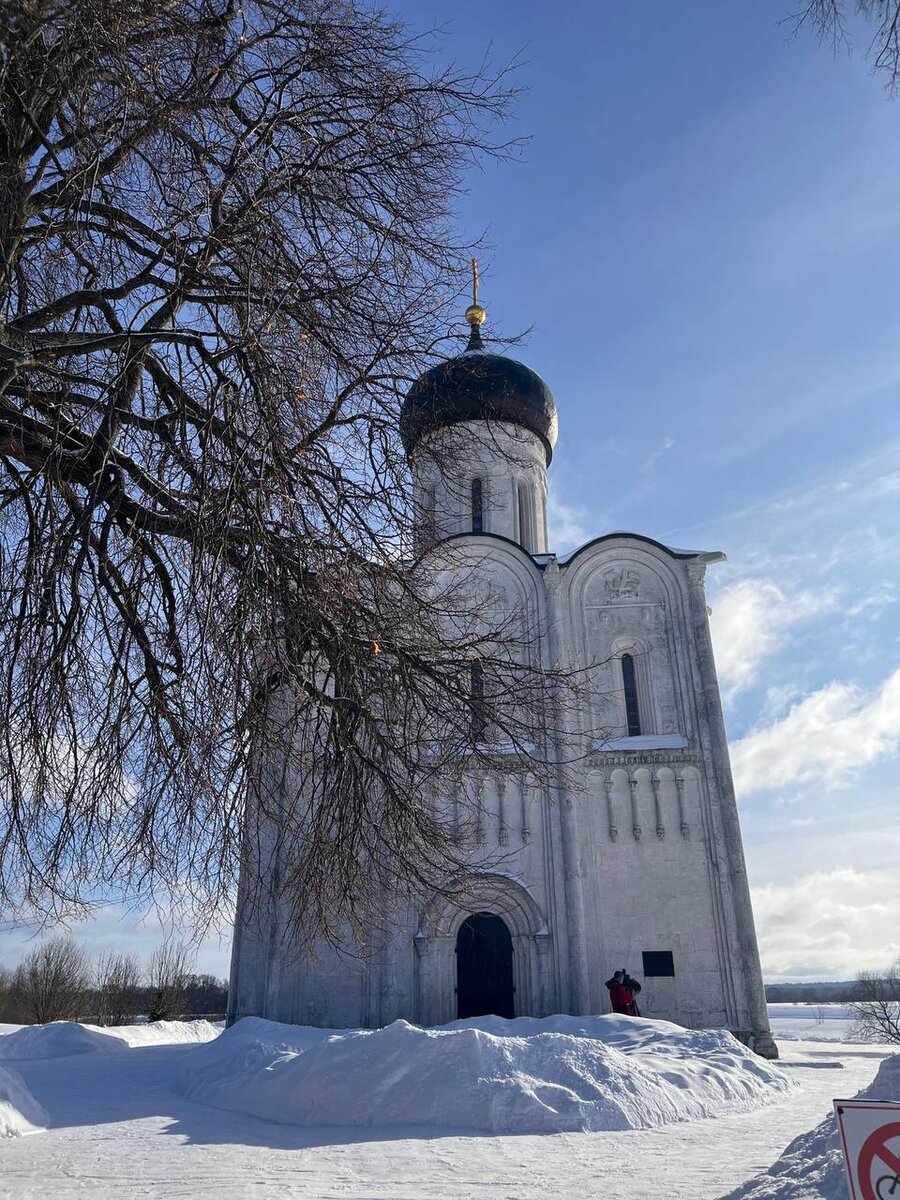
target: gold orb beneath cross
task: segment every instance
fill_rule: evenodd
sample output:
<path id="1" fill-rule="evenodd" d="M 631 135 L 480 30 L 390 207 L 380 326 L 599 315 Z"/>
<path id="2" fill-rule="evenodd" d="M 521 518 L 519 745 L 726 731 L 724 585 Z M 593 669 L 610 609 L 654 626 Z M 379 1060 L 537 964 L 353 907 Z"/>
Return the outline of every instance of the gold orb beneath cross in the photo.
<path id="1" fill-rule="evenodd" d="M 465 319 L 468 324 L 475 326 L 480 326 L 485 322 L 487 315 L 486 310 L 479 304 L 473 302 L 465 311 Z"/>

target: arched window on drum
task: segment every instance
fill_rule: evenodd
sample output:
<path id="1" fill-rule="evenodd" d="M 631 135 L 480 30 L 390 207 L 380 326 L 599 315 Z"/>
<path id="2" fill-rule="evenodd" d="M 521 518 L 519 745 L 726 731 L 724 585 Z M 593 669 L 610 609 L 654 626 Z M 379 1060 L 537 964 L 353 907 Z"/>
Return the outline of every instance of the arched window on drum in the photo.
<path id="1" fill-rule="evenodd" d="M 473 533 L 479 534 L 485 532 L 484 521 L 484 486 L 482 478 L 476 477 L 471 480 L 471 529 Z"/>
<path id="2" fill-rule="evenodd" d="M 434 546 L 437 540 L 437 524 L 436 489 L 434 485 L 428 485 L 422 489 L 420 496 L 419 517 L 417 536 L 418 551 L 422 553 Z"/>
<path id="3" fill-rule="evenodd" d="M 535 552 L 536 548 L 535 529 L 534 492 L 531 482 L 520 478 L 517 483 L 517 518 L 518 540 L 524 549 L 530 553 Z"/>

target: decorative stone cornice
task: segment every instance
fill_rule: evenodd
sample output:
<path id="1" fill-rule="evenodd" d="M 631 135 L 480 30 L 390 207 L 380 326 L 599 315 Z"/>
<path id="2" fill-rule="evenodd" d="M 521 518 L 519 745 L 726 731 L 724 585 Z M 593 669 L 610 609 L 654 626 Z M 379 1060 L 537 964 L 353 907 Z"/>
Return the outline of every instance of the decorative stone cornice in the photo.
<path id="1" fill-rule="evenodd" d="M 690 765 L 700 762 L 700 756 L 696 751 L 687 750 L 660 749 L 628 752 L 624 751 L 593 751 L 586 756 L 586 762 L 590 768 L 637 767 L 655 765 L 674 767 L 678 764 Z"/>

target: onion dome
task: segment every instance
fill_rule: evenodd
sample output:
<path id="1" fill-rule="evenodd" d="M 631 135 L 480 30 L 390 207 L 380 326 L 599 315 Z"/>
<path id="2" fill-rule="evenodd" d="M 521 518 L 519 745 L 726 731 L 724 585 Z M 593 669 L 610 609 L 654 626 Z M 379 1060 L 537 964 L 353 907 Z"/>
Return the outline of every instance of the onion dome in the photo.
<path id="1" fill-rule="evenodd" d="M 557 437 L 557 411 L 550 389 L 537 373 L 517 360 L 485 351 L 480 329 L 487 315 L 477 300 L 477 268 L 473 260 L 473 302 L 466 310 L 465 317 L 471 328 L 468 346 L 463 354 L 440 363 L 420 376 L 407 393 L 400 414 L 400 432 L 406 452 L 410 455 L 423 436 L 450 425 L 470 421 L 501 421 L 518 425 L 536 434 L 544 444 L 548 465 Z"/>

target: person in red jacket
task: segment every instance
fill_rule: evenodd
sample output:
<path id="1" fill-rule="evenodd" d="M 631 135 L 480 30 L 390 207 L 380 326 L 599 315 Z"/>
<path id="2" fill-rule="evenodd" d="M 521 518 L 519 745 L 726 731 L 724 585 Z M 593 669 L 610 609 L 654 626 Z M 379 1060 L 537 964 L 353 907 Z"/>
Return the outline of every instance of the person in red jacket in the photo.
<path id="1" fill-rule="evenodd" d="M 605 985 L 608 990 L 612 1012 L 615 1014 L 625 1014 L 626 1010 L 624 1006 L 625 1000 L 622 994 L 622 980 L 624 975 L 624 971 L 616 971 L 612 977 L 606 981 Z"/>
<path id="2" fill-rule="evenodd" d="M 628 975 L 626 970 L 615 971 L 613 977 L 604 984 L 609 992 L 611 1005 L 613 1013 L 623 1015 L 640 1016 L 635 997 L 642 990 L 639 982 Z"/>
<path id="3" fill-rule="evenodd" d="M 635 979 L 628 975 L 627 971 L 623 970 L 620 992 L 625 1014 L 637 1017 L 641 1015 L 636 1000 L 636 996 L 641 990 L 641 984 Z"/>

